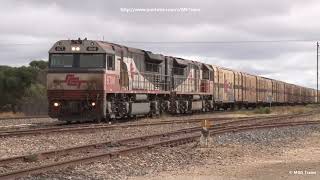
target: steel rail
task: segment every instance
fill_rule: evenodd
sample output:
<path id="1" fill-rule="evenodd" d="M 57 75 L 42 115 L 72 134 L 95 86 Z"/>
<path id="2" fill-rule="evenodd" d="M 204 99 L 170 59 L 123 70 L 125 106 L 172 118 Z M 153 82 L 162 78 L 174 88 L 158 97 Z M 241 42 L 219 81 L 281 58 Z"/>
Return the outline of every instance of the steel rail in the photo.
<path id="1" fill-rule="evenodd" d="M 29 135 L 33 135 L 53 133 L 72 132 L 78 132 L 94 130 L 108 129 L 125 128 L 133 127 L 152 126 L 170 124 L 180 124 L 193 123 L 197 123 L 205 119 L 213 122 L 218 121 L 229 121 L 233 120 L 238 121 L 247 121 L 251 120 L 270 119 L 275 118 L 279 119 L 286 118 L 297 118 L 302 117 L 309 116 L 319 113 L 317 112 L 310 112 L 306 113 L 301 113 L 293 114 L 268 116 L 248 117 L 232 117 L 210 118 L 201 118 L 185 120 L 172 120 L 152 122 L 142 123 L 119 124 L 111 125 L 104 124 L 84 125 L 69 126 L 42 128 L 38 128 L 23 130 L 0 131 L 0 137 L 22 136 Z"/>
<path id="2" fill-rule="evenodd" d="M 37 115 L 33 116 L 23 116 L 9 117 L 0 117 L 0 121 L 5 120 L 20 119 L 29 119 L 44 118 L 49 118 L 49 116 L 47 115 Z"/>

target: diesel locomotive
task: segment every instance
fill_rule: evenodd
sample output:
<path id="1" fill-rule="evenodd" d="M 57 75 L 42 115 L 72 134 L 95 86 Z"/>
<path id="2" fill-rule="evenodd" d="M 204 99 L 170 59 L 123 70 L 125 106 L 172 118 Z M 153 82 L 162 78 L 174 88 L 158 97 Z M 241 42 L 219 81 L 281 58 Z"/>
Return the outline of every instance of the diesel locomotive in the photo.
<path id="1" fill-rule="evenodd" d="M 266 106 L 271 103 L 275 105 L 290 104 L 304 104 L 316 102 L 316 90 L 263 77 L 258 76 L 192 60 L 158 54 L 148 51 L 103 41 L 76 39 L 78 40 L 61 40 L 55 43 L 49 51 L 49 68 L 47 74 L 47 91 L 49 106 L 49 116 L 64 121 L 94 121 L 98 122 L 105 120 L 158 115 L 162 113 L 175 114 L 186 114 L 194 112 L 204 112 L 217 110 L 223 108 Z"/>

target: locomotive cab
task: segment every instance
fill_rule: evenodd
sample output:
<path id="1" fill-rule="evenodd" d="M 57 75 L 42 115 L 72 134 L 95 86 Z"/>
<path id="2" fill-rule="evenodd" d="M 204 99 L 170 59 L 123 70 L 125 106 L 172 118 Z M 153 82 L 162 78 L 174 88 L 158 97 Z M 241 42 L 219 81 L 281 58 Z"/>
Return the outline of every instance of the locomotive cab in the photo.
<path id="1" fill-rule="evenodd" d="M 97 41 L 82 40 L 65 40 L 59 41 L 49 50 L 49 67 L 47 75 L 47 83 L 49 107 L 49 116 L 60 120 L 69 122 L 74 121 L 82 122 L 83 121 L 99 121 L 105 117 L 106 102 L 104 96 L 105 92 L 104 88 L 105 76 L 106 71 L 112 71 L 115 67 L 115 61 L 114 52 L 105 50 Z"/>

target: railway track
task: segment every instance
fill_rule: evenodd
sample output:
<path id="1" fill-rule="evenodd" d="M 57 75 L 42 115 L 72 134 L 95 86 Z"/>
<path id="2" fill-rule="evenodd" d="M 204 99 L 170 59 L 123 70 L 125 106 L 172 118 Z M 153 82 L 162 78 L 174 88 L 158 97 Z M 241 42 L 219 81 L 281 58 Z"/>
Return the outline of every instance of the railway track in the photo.
<path id="1" fill-rule="evenodd" d="M 169 124 L 180 124 L 193 123 L 197 123 L 203 120 L 203 117 L 198 119 L 180 120 L 169 120 L 153 122 L 143 123 L 116 124 L 115 125 L 101 124 L 87 124 L 65 125 L 64 126 L 60 125 L 46 128 L 35 128 L 23 130 L 0 131 L 0 137 L 24 136 L 29 135 L 33 135 L 53 133 L 74 132 L 82 132 L 96 130 L 110 130 L 118 128 L 142 127 L 145 126 L 153 126 Z M 242 121 L 261 120 L 265 119 L 266 120 L 296 118 L 309 116 L 319 113 L 317 112 L 307 112 L 309 113 L 282 115 L 253 117 L 247 117 L 225 118 L 227 117 L 219 118 L 205 118 L 208 120 L 214 122 L 212 123 L 217 123 L 225 121 Z"/>
<path id="2" fill-rule="evenodd" d="M 32 116 L 24 116 L 8 117 L 0 117 L 0 121 L 5 120 L 23 119 L 28 119 L 45 118 L 51 118 L 47 115 L 34 115 Z M 225 111 L 217 111 L 211 112 L 213 111 L 207 112 L 201 112 L 202 115 L 203 114 L 213 114 L 211 113 L 217 114 L 221 114 L 230 112 L 234 112 L 238 110 L 227 110 Z M 182 114 L 178 114 L 176 115 L 170 115 L 176 117 L 182 117 L 186 115 Z M 194 113 L 196 116 L 196 114 L 200 114 L 200 113 Z"/>
<path id="3" fill-rule="evenodd" d="M 197 141 L 201 135 L 202 127 L 193 127 L 179 130 L 166 133 L 126 139 L 98 143 L 53 151 L 43 152 L 30 155 L 14 157 L 0 160 L 0 167 L 4 167 L 4 172 L 0 175 L 0 179 L 11 179 L 54 169 L 58 169 L 72 165 L 76 165 L 80 163 L 92 162 L 98 160 L 115 157 L 119 155 L 145 150 L 159 146 L 173 146 L 183 144 L 190 142 Z M 320 120 L 314 121 L 310 121 L 282 122 L 278 120 L 272 121 L 264 121 L 247 123 L 239 122 L 228 122 L 209 128 L 211 135 L 216 135 L 229 132 L 236 132 L 257 129 L 279 127 L 305 125 L 320 124 Z"/>
<path id="4" fill-rule="evenodd" d="M 1 120 L 5 120 L 20 119 L 29 119 L 44 118 L 49 118 L 49 116 L 47 115 L 38 115 L 36 116 L 24 116 L 10 117 L 0 117 L 0 122 Z"/>

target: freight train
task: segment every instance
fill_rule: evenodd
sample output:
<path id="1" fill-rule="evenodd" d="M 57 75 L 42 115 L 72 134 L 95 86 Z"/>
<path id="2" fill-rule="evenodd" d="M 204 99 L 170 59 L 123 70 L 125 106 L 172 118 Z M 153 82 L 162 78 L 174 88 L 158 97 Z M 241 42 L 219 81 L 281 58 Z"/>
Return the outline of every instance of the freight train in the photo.
<path id="1" fill-rule="evenodd" d="M 304 104 L 316 102 L 316 90 L 267 78 L 233 70 L 226 68 L 191 60 L 159 54 L 144 50 L 102 41 L 76 39 L 78 40 L 61 40 L 55 43 L 49 51 L 49 67 L 47 75 L 47 91 L 49 106 L 49 116 L 66 122 L 77 121 L 97 121 L 135 117 L 139 116 L 152 116 L 164 113 L 173 114 L 187 114 L 195 112 L 205 112 L 228 108 L 265 106 L 271 103 L 275 105 Z"/>

